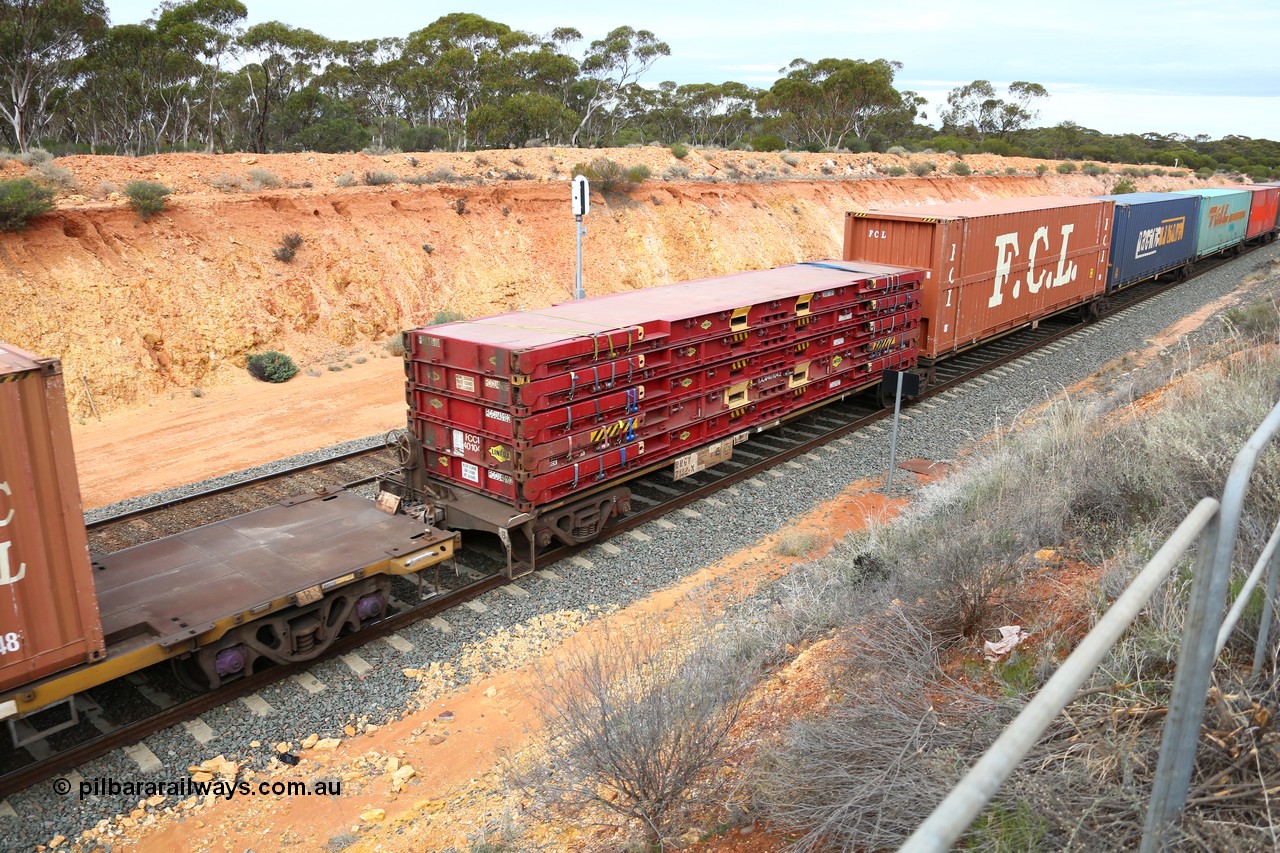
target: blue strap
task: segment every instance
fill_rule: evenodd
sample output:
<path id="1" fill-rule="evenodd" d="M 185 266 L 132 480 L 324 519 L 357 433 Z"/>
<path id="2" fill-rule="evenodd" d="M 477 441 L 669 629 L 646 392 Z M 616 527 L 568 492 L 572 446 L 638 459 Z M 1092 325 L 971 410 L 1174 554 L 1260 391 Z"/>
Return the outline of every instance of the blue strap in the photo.
<path id="1" fill-rule="evenodd" d="M 796 265 L 801 265 L 850 273 L 870 273 L 870 271 L 861 269 L 843 266 L 831 263 L 812 261 L 814 262 L 801 262 Z"/>

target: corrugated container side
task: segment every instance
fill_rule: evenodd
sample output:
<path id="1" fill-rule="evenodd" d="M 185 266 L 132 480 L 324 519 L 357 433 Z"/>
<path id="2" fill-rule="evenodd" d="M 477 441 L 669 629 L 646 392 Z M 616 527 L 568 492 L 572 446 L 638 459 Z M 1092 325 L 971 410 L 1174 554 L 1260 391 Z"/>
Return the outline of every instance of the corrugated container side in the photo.
<path id="1" fill-rule="evenodd" d="M 1086 303 L 1104 292 L 1113 210 L 1111 201 L 1054 197 L 959 203 L 848 214 L 846 218 L 844 259 L 921 267 L 928 270 L 922 296 L 922 357 L 939 358 L 1070 307 Z"/>
<path id="2" fill-rule="evenodd" d="M 1116 202 L 1107 283 L 1108 291 L 1152 278 L 1162 273 L 1190 263 L 1196 256 L 1196 233 L 1199 220 L 1200 197 L 1159 193 L 1137 193 L 1102 197 Z"/>
<path id="3" fill-rule="evenodd" d="M 1250 185 L 1239 188 L 1251 194 L 1250 212 L 1246 238 L 1251 240 L 1269 234 L 1277 228 L 1277 216 L 1280 211 L 1280 187 Z"/>
<path id="4" fill-rule="evenodd" d="M 1240 243 L 1246 239 L 1251 199 L 1251 193 L 1246 191 L 1211 188 L 1179 191 L 1178 195 L 1196 195 L 1202 197 L 1197 234 L 1197 259 L 1213 254 Z"/>
<path id="5" fill-rule="evenodd" d="M 105 650 L 76 474 L 60 363 L 55 359 L 40 359 L 19 349 L 0 344 L 0 487 L 0 692 L 77 664 L 100 658 Z"/>

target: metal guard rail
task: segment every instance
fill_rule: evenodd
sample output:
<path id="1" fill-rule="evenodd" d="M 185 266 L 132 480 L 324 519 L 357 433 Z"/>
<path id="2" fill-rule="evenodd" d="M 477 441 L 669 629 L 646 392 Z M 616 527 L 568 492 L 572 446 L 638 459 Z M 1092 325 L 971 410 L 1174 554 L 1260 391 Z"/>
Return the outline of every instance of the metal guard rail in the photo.
<path id="1" fill-rule="evenodd" d="M 1160 850 L 1166 833 L 1182 810 L 1187 795 L 1212 667 L 1265 571 L 1267 575 L 1264 609 L 1255 648 L 1252 676 L 1257 677 L 1263 663 L 1280 568 L 1280 520 L 1225 619 L 1217 621 L 1225 606 L 1232 558 L 1236 548 L 1245 493 L 1259 456 L 1280 430 L 1280 408 L 1277 404 L 1235 458 L 1220 502 L 1212 497 L 1201 500 L 1079 645 L 974 766 L 902 846 L 903 853 L 949 850 L 985 807 L 1059 713 L 1063 711 L 1191 546 L 1201 539 L 1173 688 L 1140 851 L 1150 853 Z"/>

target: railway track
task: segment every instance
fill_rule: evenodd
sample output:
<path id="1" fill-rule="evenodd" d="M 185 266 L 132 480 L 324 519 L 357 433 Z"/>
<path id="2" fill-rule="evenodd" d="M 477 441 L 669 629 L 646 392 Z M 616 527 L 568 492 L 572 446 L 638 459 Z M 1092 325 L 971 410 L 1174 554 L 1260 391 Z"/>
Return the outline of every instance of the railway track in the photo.
<path id="1" fill-rule="evenodd" d="M 374 481 L 379 475 L 396 467 L 395 451 L 384 446 L 348 451 L 348 452 L 260 474 L 226 484 L 204 488 L 190 494 L 141 508 L 118 512 L 95 519 L 86 525 L 91 554 L 106 554 L 266 507 L 292 496 L 332 488 L 352 488 Z"/>
<path id="2" fill-rule="evenodd" d="M 10 754 L 11 760 L 0 759 L 0 798 L 244 696 L 377 639 L 389 636 L 415 622 L 438 615 L 510 582 L 500 573 L 504 561 L 497 545 L 476 537 L 465 544 L 455 564 L 418 584 L 397 578 L 391 615 L 358 634 L 338 639 L 322 659 L 277 667 L 237 681 L 212 694 L 192 694 L 161 671 L 148 670 L 129 682 L 106 685 L 104 696 L 85 702 L 89 710 L 81 725 L 25 749 L 13 749 L 6 734 L 0 732 L 0 755 Z M 601 539 L 616 536 L 862 429 L 892 414 L 876 405 L 873 394 L 862 393 L 818 409 L 773 430 L 755 434 L 735 449 L 734 459 L 676 482 L 665 468 L 631 481 L 633 513 L 608 527 Z M 369 481 L 395 465 L 390 450 L 378 447 L 195 495 L 154 507 L 101 520 L 90 527 L 92 546 L 114 550 L 265 506 L 289 495 L 337 483 L 348 486 Z M 1091 322 L 1064 313 L 964 353 L 939 366 L 937 380 L 917 402 L 948 392 L 966 382 L 1084 328 Z M 1144 283 L 1113 296 L 1111 316 L 1167 290 L 1168 284 Z M 538 559 L 543 569 L 590 546 L 544 552 Z M 118 709 L 143 708 L 154 706 L 148 712 L 134 715 Z"/>

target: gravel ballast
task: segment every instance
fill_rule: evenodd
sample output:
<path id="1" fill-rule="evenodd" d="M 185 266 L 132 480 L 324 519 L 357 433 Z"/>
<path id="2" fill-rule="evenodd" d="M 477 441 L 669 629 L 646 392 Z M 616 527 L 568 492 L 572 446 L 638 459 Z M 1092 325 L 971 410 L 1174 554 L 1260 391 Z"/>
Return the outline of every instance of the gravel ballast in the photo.
<path id="1" fill-rule="evenodd" d="M 340 659 L 321 663 L 310 671 L 326 688 L 314 694 L 290 679 L 258 693 L 276 712 L 260 717 L 238 700 L 203 716 L 215 737 L 201 745 L 184 726 L 173 727 L 144 741 L 163 767 L 146 773 L 122 750 L 77 769 L 78 777 L 176 782 L 188 776 L 187 767 L 220 754 L 268 769 L 275 742 L 297 743 L 310 734 L 343 738 L 343 726 L 354 721 L 381 724 L 404 709 L 422 685 L 402 671 L 438 663 L 456 669 L 455 682 L 461 685 L 483 673 L 463 665 L 464 653 L 476 640 L 559 610 L 594 614 L 626 605 L 788 525 L 789 520 L 836 496 L 854 480 L 883 478 L 889 450 L 889 421 L 879 429 L 865 429 L 815 452 L 820 462 L 800 458 L 803 470 L 782 466 L 782 477 L 761 476 L 716 494 L 717 505 L 702 501 L 692 506 L 702 517 L 674 513 L 666 519 L 673 527 L 650 524 L 641 529 L 651 541 L 622 536 L 611 543 L 623 551 L 613 556 L 597 545 L 581 554 L 592 568 L 571 560 L 553 566 L 558 579 L 530 574 L 516 583 L 531 594 L 521 598 L 496 589 L 481 598 L 481 612 L 461 606 L 443 615 L 449 632 L 423 621 L 398 635 L 415 647 L 403 653 L 384 640 L 370 643 L 357 652 L 373 668 L 361 677 Z M 1174 288 L 982 378 L 909 409 L 898 440 L 898 458 L 953 459 L 972 440 L 1012 424 L 1028 408 L 1042 404 L 1111 361 L 1133 351 L 1172 324 L 1236 289 L 1245 277 L 1280 257 L 1280 245 L 1264 248 Z M 139 797 L 101 796 L 80 800 L 74 783 L 70 795 L 59 795 L 50 780 L 8 799 L 13 815 L 0 808 L 0 847 L 23 851 L 60 834 L 73 839 L 99 821 L 137 808 Z M 551 629 L 538 625 L 524 632 L 525 641 L 538 640 L 528 634 Z M 110 515 L 126 507 L 117 503 L 98 511 Z M 125 503 L 131 506 L 158 499 L 150 496 Z M 906 488 L 913 477 L 895 477 Z M 501 665 L 504 656 L 493 655 L 493 667 Z M 365 445 L 382 442 L 380 436 L 364 440 Z M 300 457 L 274 464 L 295 465 Z M 172 798 L 157 808 L 176 805 Z"/>

